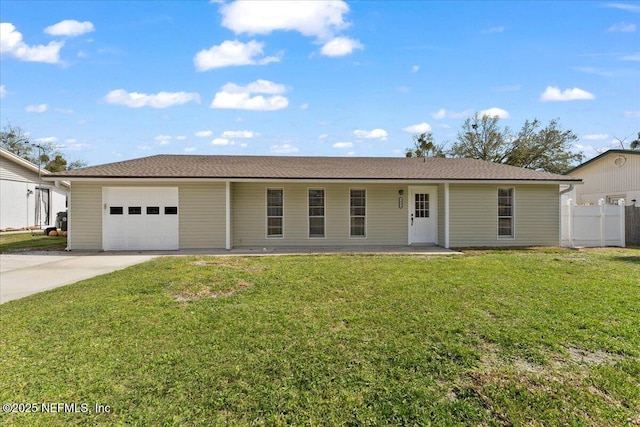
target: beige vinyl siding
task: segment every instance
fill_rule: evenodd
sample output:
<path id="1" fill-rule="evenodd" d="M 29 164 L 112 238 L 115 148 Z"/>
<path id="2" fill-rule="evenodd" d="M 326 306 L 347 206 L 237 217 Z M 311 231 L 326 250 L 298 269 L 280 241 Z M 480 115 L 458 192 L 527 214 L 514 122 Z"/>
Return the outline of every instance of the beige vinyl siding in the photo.
<path id="1" fill-rule="evenodd" d="M 220 248 L 225 249 L 225 182 L 217 183 L 203 183 L 183 184 L 179 185 L 179 249 L 187 249 Z"/>
<path id="2" fill-rule="evenodd" d="M 559 190 L 558 185 L 476 185 L 450 184 L 450 247 L 495 246 L 518 246 L 549 245 L 553 246 L 559 244 Z M 514 203 L 515 207 L 514 224 L 514 238 L 497 238 L 497 188 L 514 188 Z"/>
<path id="3" fill-rule="evenodd" d="M 102 185 L 93 183 L 73 182 L 69 206 L 69 230 L 68 246 L 70 250 L 102 250 Z"/>
<path id="4" fill-rule="evenodd" d="M 233 247 L 313 246 L 352 245 L 407 245 L 407 199 L 408 190 L 405 185 L 383 184 L 333 184 L 329 183 L 320 185 L 311 183 L 234 183 L 232 195 Z M 266 238 L 266 188 L 282 188 L 284 192 L 284 226 L 282 238 Z M 308 238 L 308 192 L 308 188 L 325 188 L 325 238 Z M 367 209 L 366 214 L 366 238 L 350 238 L 349 221 L 349 189 L 365 188 Z M 404 189 L 404 205 L 402 209 L 398 208 L 399 189 Z"/>
<path id="5" fill-rule="evenodd" d="M 39 179 L 39 176 L 37 172 L 33 172 L 29 170 L 25 167 L 3 157 L 0 157 L 0 179 L 5 180 L 23 182 L 33 182 L 37 183 Z"/>
<path id="6" fill-rule="evenodd" d="M 438 227 L 438 245 L 445 247 L 445 205 L 444 184 L 438 184 L 437 189 L 437 198 L 438 204 L 437 209 Z"/>
<path id="7" fill-rule="evenodd" d="M 179 219 L 179 249 L 208 248 L 225 248 L 225 182 L 217 183 L 186 183 L 177 185 L 179 189 L 179 205 L 178 209 Z M 69 246 L 71 250 L 102 250 L 102 187 L 175 187 L 177 182 L 156 182 L 152 184 L 99 182 L 95 183 L 73 182 L 71 199 L 69 224 L 71 237 Z"/>
<path id="8" fill-rule="evenodd" d="M 582 204 L 597 204 L 600 197 L 606 200 L 606 196 L 621 195 L 627 198 L 627 203 L 631 199 L 640 197 L 640 154 L 625 154 L 611 153 L 576 171 L 572 176 L 583 179 L 584 185 L 576 185 L 576 193 L 577 203 Z M 619 158 L 627 159 L 620 166 L 616 165 L 615 161 Z"/>

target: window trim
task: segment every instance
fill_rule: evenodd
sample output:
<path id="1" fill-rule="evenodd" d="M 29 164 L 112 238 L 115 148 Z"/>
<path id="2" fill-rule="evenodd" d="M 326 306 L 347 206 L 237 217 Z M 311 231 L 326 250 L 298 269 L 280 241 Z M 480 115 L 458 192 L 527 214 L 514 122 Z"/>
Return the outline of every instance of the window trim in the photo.
<path id="1" fill-rule="evenodd" d="M 349 239 L 360 240 L 366 240 L 368 237 L 368 223 L 367 216 L 368 210 L 368 206 L 367 187 L 349 187 L 347 208 L 348 210 L 348 229 Z M 351 190 L 360 190 L 364 191 L 365 204 L 364 205 L 365 210 L 364 221 L 364 236 L 356 236 L 352 235 L 351 224 L 351 219 L 354 217 L 362 217 L 360 216 L 351 216 Z"/>
<path id="2" fill-rule="evenodd" d="M 284 225 L 285 225 L 284 219 L 285 217 L 285 193 L 283 187 L 266 187 L 265 190 L 265 239 L 284 239 L 285 235 L 284 231 L 285 229 Z M 268 213 L 269 206 L 268 203 L 268 194 L 270 190 L 280 190 L 282 193 L 282 216 L 269 216 Z M 269 228 L 268 226 L 269 218 L 281 218 L 282 222 L 282 229 L 280 235 L 269 235 Z"/>
<path id="3" fill-rule="evenodd" d="M 327 239 L 327 223 L 326 219 L 327 215 L 327 195 L 326 188 L 322 187 L 307 187 L 307 238 L 315 240 L 320 239 Z M 310 213 L 310 194 L 309 194 L 311 190 L 321 190 L 323 193 L 323 216 L 311 216 Z M 312 236 L 310 233 L 311 222 L 311 218 L 323 218 L 323 236 Z"/>
<path id="4" fill-rule="evenodd" d="M 498 187 L 496 191 L 496 209 L 497 219 L 496 226 L 497 240 L 513 240 L 516 238 L 515 233 L 515 212 L 516 204 L 515 187 Z M 511 190 L 511 216 L 502 216 L 499 214 L 500 206 L 500 190 Z M 511 218 L 511 235 L 500 235 L 500 218 Z"/>

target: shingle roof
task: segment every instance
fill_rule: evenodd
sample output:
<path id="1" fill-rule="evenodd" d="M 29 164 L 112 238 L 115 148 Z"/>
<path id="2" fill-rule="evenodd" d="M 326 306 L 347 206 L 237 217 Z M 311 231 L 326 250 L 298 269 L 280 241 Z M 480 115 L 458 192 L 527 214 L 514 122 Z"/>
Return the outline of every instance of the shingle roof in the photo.
<path id="1" fill-rule="evenodd" d="M 357 157 L 300 157 L 278 156 L 228 156 L 206 155 L 157 155 L 148 157 L 66 171 L 49 175 L 72 180 L 76 178 L 194 178 L 261 179 L 301 179 L 396 180 L 440 180 L 549 181 L 580 182 L 577 178 L 526 169 L 472 159 Z"/>

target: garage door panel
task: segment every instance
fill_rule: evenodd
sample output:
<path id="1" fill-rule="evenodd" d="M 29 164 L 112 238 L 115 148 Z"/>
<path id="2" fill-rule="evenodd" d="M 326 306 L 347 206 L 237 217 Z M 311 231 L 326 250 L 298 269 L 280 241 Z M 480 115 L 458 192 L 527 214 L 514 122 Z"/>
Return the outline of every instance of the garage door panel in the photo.
<path id="1" fill-rule="evenodd" d="M 104 214 L 103 223 L 103 250 L 178 250 L 178 231 L 179 215 L 167 214 L 165 208 L 178 207 L 178 187 L 103 187 Z"/>

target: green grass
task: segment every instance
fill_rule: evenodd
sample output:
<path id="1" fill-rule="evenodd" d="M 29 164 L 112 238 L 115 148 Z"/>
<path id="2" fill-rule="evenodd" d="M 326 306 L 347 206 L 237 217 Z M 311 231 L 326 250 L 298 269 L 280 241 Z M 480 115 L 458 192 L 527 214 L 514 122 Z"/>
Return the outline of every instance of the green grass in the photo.
<path id="1" fill-rule="evenodd" d="M 214 258 L 200 257 L 167 257 L 0 306 L 0 402 L 53 402 L 109 405 L 111 413 L 2 414 L 0 420 L 7 425 L 355 425 L 570 425 L 611 426 L 640 425 L 640 250 L 536 250 L 471 251 L 456 257 L 429 257 L 354 255 Z"/>
<path id="2" fill-rule="evenodd" d="M 33 250 L 65 250 L 67 241 L 66 237 L 56 236 L 46 236 L 40 231 L 33 235 L 29 232 L 22 233 L 2 234 L 0 236 L 0 253 L 19 252 Z"/>

